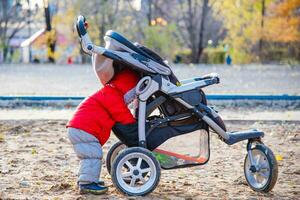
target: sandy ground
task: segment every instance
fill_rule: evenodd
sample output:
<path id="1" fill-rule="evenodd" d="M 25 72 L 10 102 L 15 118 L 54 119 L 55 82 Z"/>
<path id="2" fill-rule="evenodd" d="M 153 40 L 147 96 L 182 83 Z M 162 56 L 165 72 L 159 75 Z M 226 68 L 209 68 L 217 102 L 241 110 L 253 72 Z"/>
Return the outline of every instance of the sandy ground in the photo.
<path id="1" fill-rule="evenodd" d="M 226 123 L 229 130 L 236 130 L 252 128 L 258 128 L 266 132 L 264 141 L 274 152 L 277 156 L 279 161 L 279 176 L 278 181 L 273 191 L 268 194 L 262 194 L 254 192 L 247 186 L 243 173 L 243 161 L 246 154 L 244 142 L 229 147 L 220 141 L 212 134 L 211 139 L 211 160 L 204 166 L 174 170 L 163 171 L 160 183 L 154 192 L 144 198 L 129 198 L 133 199 L 250 199 L 300 199 L 300 170 L 299 166 L 300 150 L 300 122 L 275 122 L 231 121 Z M 104 165 L 101 177 L 109 187 L 109 192 L 104 196 L 80 195 L 76 188 L 76 173 L 78 165 L 78 161 L 66 136 L 65 120 L 0 120 L 0 199 L 122 199 L 126 198 L 114 188 Z M 104 153 L 117 140 L 113 137 L 104 147 Z"/>
<path id="2" fill-rule="evenodd" d="M 220 84 L 207 87 L 204 91 L 209 94 L 272 94 L 287 94 L 291 95 L 300 94 L 300 66 L 293 67 L 285 65 L 267 65 L 254 64 L 250 65 L 235 65 L 231 66 L 223 65 L 172 65 L 172 69 L 179 79 L 184 79 L 202 75 L 214 72 L 219 73 L 221 82 Z M 29 65 L 24 64 L 20 65 L 0 65 L 0 95 L 44 95 L 49 96 L 53 95 L 68 96 L 86 96 L 95 91 L 101 87 L 95 76 L 91 66 L 89 65 Z"/>
<path id="3" fill-rule="evenodd" d="M 252 191 L 247 185 L 243 173 L 243 161 L 246 154 L 244 142 L 232 146 L 228 146 L 220 141 L 212 134 L 211 139 L 211 160 L 204 166 L 167 171 L 163 171 L 160 183 L 155 191 L 142 199 L 300 199 L 300 120 L 300 111 L 299 102 L 285 103 L 272 102 L 267 105 L 259 106 L 261 104 L 249 103 L 230 106 L 227 102 L 218 105 L 221 116 L 228 120 L 226 124 L 229 130 L 240 130 L 252 128 L 262 129 L 266 134 L 264 141 L 274 152 L 279 160 L 279 178 L 277 184 L 272 192 L 268 194 L 260 194 Z M 71 104 L 61 106 L 33 107 L 32 103 L 27 107 L 23 105 L 16 106 L 1 102 L 0 107 L 0 199 L 123 199 L 127 198 L 113 187 L 104 163 L 102 178 L 109 187 L 109 192 L 104 196 L 80 195 L 76 187 L 76 176 L 78 161 L 66 136 L 65 122 L 75 110 Z M 87 96 L 101 87 L 89 65 L 55 65 L 0 65 L 0 95 Z M 209 94 L 229 94 L 233 93 L 246 94 L 279 94 L 300 95 L 300 67 L 281 66 L 275 65 L 218 66 L 208 65 L 177 65 L 172 68 L 180 80 L 213 72 L 219 73 L 221 78 L 221 84 L 206 88 L 205 92 Z M 104 154 L 117 139 L 112 136 L 110 140 L 104 147 Z"/>

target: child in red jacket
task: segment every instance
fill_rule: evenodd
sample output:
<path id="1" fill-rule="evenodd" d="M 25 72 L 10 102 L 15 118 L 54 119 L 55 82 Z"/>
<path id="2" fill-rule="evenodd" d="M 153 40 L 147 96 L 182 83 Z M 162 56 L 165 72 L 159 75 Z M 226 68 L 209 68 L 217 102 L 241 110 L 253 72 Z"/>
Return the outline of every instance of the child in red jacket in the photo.
<path id="1" fill-rule="evenodd" d="M 69 138 L 80 161 L 80 165 L 78 181 L 80 193 L 86 193 L 101 194 L 106 192 L 107 190 L 103 183 L 99 182 L 99 178 L 101 170 L 102 160 L 102 147 L 108 139 L 113 125 L 117 122 L 124 124 L 134 123 L 135 119 L 126 105 L 135 97 L 135 87 L 139 79 L 139 77 L 137 73 L 129 69 L 122 69 L 114 64 L 113 61 L 100 55 L 93 55 L 92 59 L 95 72 L 98 78 L 104 87 L 85 99 L 77 108 L 74 115 L 67 125 Z"/>

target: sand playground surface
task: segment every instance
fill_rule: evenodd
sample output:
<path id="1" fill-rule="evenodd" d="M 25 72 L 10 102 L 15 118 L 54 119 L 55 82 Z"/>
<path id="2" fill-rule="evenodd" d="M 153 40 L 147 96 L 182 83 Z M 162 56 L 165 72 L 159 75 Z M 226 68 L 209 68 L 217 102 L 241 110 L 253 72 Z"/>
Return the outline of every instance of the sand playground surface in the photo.
<path id="1" fill-rule="evenodd" d="M 243 199 L 300 199 L 300 169 L 299 165 L 300 151 L 300 124 L 297 120 L 293 122 L 263 121 L 226 121 L 228 130 L 238 130 L 256 128 L 265 131 L 264 143 L 273 150 L 277 158 L 279 166 L 279 175 L 277 183 L 273 190 L 267 194 L 255 193 L 247 185 L 243 172 L 243 163 L 246 152 L 246 141 L 230 146 L 222 142 L 212 133 L 211 138 L 211 155 L 210 160 L 206 165 L 174 170 L 163 170 L 159 185 L 153 192 L 145 197 L 127 197 L 120 193 L 113 185 L 104 164 L 101 177 L 109 187 L 108 193 L 100 196 L 90 195 L 79 195 L 76 184 L 76 177 L 78 161 L 68 140 L 65 127 L 66 120 L 0 120 L 0 199 L 127 199 Z M 113 135 L 104 148 L 104 157 L 112 144 L 117 141 Z"/>

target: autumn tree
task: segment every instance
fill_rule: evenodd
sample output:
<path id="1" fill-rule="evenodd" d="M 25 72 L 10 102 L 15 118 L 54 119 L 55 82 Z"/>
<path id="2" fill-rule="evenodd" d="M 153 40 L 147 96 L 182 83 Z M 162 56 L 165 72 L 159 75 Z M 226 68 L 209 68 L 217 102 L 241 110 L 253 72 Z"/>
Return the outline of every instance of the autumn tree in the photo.
<path id="1" fill-rule="evenodd" d="M 300 0 L 284 0 L 282 1 L 274 1 L 270 6 L 269 13 L 266 19 L 266 23 L 263 36 L 266 41 L 275 49 L 279 49 L 286 52 L 284 56 L 288 59 L 292 56 L 300 61 Z"/>
<path id="2" fill-rule="evenodd" d="M 27 10 L 22 9 L 22 5 L 19 1 L 15 1 L 1 0 L 0 3 L 0 49 L 2 49 L 4 62 L 6 61 L 9 48 L 9 43 L 12 38 L 21 30 L 26 26 L 26 21 L 23 19 L 26 19 L 28 15 Z"/>
<path id="3" fill-rule="evenodd" d="M 250 1 L 236 0 L 217 1 L 215 8 L 218 8 L 219 18 L 224 20 L 224 24 L 227 32 L 226 38 L 224 42 L 230 45 L 230 52 L 234 62 L 237 63 L 262 62 L 279 61 L 292 55 L 296 58 L 299 53 L 299 43 L 300 39 L 299 30 L 300 15 L 299 13 L 300 5 L 300 0 L 252 0 Z"/>
<path id="4" fill-rule="evenodd" d="M 63 55 L 67 53 L 69 57 L 75 56 L 80 54 L 80 46 L 79 42 L 78 42 L 78 46 L 75 47 L 77 48 L 71 48 L 73 47 L 69 44 L 74 44 L 74 41 L 78 41 L 78 40 L 78 36 L 76 31 L 74 30 L 74 26 L 76 19 L 77 15 L 76 17 L 77 10 L 76 12 L 75 6 L 68 6 L 70 5 L 74 5 L 74 0 L 64 0 L 64 2 L 60 1 L 58 1 L 56 5 L 57 11 L 53 16 L 51 21 L 52 21 L 51 25 L 53 26 L 53 29 L 57 35 L 59 35 L 63 36 L 64 40 L 64 44 L 60 44 L 59 48 L 55 50 L 55 52 L 54 57 L 56 61 L 60 62 L 60 58 L 63 58 Z"/>
<path id="5" fill-rule="evenodd" d="M 267 17 L 265 33 L 264 34 L 265 39 L 272 41 L 289 42 L 300 42 L 300 0 L 285 0 L 283 1 L 275 1 L 270 5 L 270 9 L 269 16 Z"/>
<path id="6" fill-rule="evenodd" d="M 214 11 L 218 13 L 217 15 L 219 19 L 222 19 L 224 23 L 224 27 L 226 28 L 226 37 L 224 43 L 229 44 L 230 48 L 230 53 L 235 63 L 246 63 L 254 61 L 259 60 L 258 55 L 252 52 L 258 52 L 259 47 L 257 42 L 261 39 L 262 33 L 262 6 L 262 0 L 253 0 L 249 1 L 237 0 L 226 0 L 224 1 L 217 1 L 215 4 L 215 9 Z M 265 6 L 270 3 L 266 0 Z"/>
<path id="7" fill-rule="evenodd" d="M 98 42 L 102 45 L 104 45 L 104 36 L 107 30 L 111 29 L 114 27 L 117 20 L 119 16 L 118 14 L 120 7 L 120 1 L 118 0 L 92 0 L 86 1 L 76 0 L 75 6 L 80 12 L 79 13 L 87 17 L 89 21 L 90 25 L 90 31 L 89 31 L 93 38 L 97 39 Z M 97 37 L 95 35 L 96 33 Z"/>
<path id="8" fill-rule="evenodd" d="M 156 0 L 158 1 L 152 1 L 155 7 L 153 12 L 167 19 L 167 21 L 175 23 L 177 28 L 178 35 L 178 39 L 181 43 L 181 47 L 182 46 L 189 49 L 191 53 L 191 62 L 195 63 L 199 63 L 202 54 L 204 49 L 207 45 L 207 40 L 211 40 L 214 42 L 215 46 L 224 35 L 221 20 L 216 20 L 216 19 L 212 12 L 213 6 L 216 0 L 211 1 L 207 0 L 177 0 L 175 4 L 173 0 L 162 1 Z"/>
<path id="9" fill-rule="evenodd" d="M 188 37 L 184 40 L 188 41 L 188 45 L 191 50 L 191 61 L 194 63 L 199 63 L 199 60 L 201 55 L 204 48 L 203 43 L 204 43 L 203 39 L 204 31 L 205 26 L 204 26 L 208 11 L 209 7 L 208 6 L 208 0 L 199 1 L 193 0 L 195 1 L 189 0 L 187 2 L 181 1 L 179 1 L 179 4 L 181 12 L 180 11 L 181 17 L 181 21 L 185 31 L 181 31 L 180 34 L 181 32 L 182 37 Z"/>

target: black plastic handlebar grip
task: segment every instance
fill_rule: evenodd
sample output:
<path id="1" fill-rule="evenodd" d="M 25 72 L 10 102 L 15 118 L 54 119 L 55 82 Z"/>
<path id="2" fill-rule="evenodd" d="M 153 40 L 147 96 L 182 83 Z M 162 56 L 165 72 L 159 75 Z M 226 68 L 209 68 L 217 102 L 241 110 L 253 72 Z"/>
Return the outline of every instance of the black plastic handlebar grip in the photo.
<path id="1" fill-rule="evenodd" d="M 79 15 L 77 19 L 76 26 L 76 27 L 79 37 L 84 36 L 87 32 L 85 26 L 85 20 L 84 16 L 80 15 Z"/>

